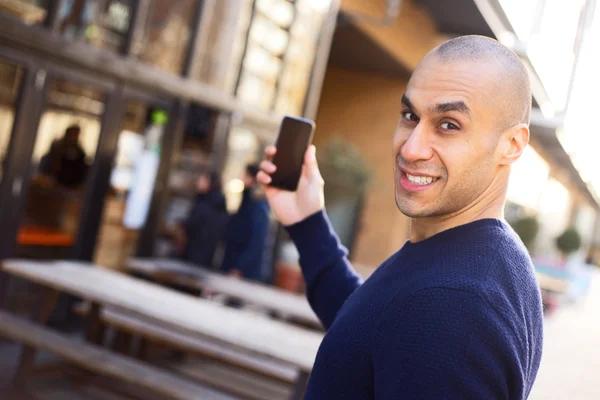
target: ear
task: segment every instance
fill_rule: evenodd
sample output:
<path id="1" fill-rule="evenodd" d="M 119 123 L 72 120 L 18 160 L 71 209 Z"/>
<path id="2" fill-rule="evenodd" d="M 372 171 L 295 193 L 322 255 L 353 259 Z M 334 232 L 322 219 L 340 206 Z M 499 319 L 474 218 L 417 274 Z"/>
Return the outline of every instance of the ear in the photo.
<path id="1" fill-rule="evenodd" d="M 501 140 L 502 144 L 501 143 L 500 165 L 510 165 L 519 159 L 529 142 L 530 134 L 529 127 L 525 124 L 521 123 L 509 128 L 502 136 Z"/>

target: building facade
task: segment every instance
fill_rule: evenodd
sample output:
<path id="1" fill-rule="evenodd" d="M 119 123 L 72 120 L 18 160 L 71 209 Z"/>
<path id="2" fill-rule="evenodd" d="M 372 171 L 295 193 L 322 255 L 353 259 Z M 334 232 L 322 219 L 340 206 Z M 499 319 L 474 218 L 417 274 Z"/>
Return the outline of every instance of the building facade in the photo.
<path id="1" fill-rule="evenodd" d="M 170 231 L 186 212 L 194 193 L 194 182 L 202 168 L 220 171 L 224 179 L 228 208 L 234 212 L 240 199 L 240 188 L 236 183 L 248 162 L 259 160 L 265 145 L 273 142 L 282 113 L 315 117 L 338 7 L 338 1 L 297 0 L 7 0 L 0 3 L 0 153 L 2 157 L 0 195 L 0 257 L 69 258 L 89 260 L 117 269 L 132 255 L 170 255 L 172 250 Z M 79 131 L 79 145 L 70 148 L 74 158 L 68 169 L 53 158 L 53 151 L 59 151 L 74 130 Z"/>
<path id="2" fill-rule="evenodd" d="M 451 36 L 474 33 L 497 38 L 517 52 L 528 66 L 533 84 L 532 146 L 514 172 L 509 195 L 507 218 L 536 212 L 542 224 L 539 251 L 548 251 L 552 238 L 567 226 L 577 224 L 588 242 L 597 241 L 598 230 L 589 232 L 598 214 L 598 198 L 575 167 L 561 140 L 573 73 L 592 0 L 579 0 L 563 10 L 559 1 L 531 1 L 530 25 L 514 25 L 510 17 L 518 14 L 500 0 L 395 1 L 321 0 L 5 0 L 0 3 L 0 224 L 0 257 L 66 257 L 93 261 L 117 269 L 132 255 L 170 255 L 173 249 L 171 234 L 174 225 L 187 214 L 199 170 L 210 168 L 221 172 L 229 211 L 235 211 L 241 198 L 239 180 L 247 163 L 259 160 L 266 145 L 272 143 L 282 114 L 300 115 L 317 120 L 316 145 L 323 150 L 336 136 L 355 146 L 370 168 L 373 179 L 370 188 L 327 206 L 354 261 L 372 268 L 400 247 L 407 237 L 409 220 L 398 212 L 394 203 L 390 144 L 398 116 L 400 97 L 414 68 L 428 51 Z M 51 153 L 72 126 L 79 126 L 81 153 L 74 185 L 64 185 L 47 171 Z M 556 38 L 546 17 L 559 13 L 569 22 L 560 49 L 572 49 L 556 71 L 543 69 L 549 55 L 539 49 Z M 275 247 L 286 239 L 280 231 Z"/>
<path id="3" fill-rule="evenodd" d="M 598 217 L 598 195 L 588 181 L 584 181 L 564 143 L 565 123 L 579 51 L 594 9 L 594 1 L 571 2 L 532 0 L 524 4 L 501 0 L 455 0 L 443 1 L 415 0 L 367 2 L 356 0 L 343 0 L 324 84 L 317 121 L 318 130 L 315 140 L 319 146 L 326 146 L 332 137 L 340 135 L 359 149 L 369 165 L 373 165 L 374 183 L 365 195 L 361 213 L 347 212 L 346 218 L 355 218 L 351 256 L 357 264 L 375 267 L 400 247 L 407 238 L 409 223 L 407 218 L 398 213 L 394 203 L 391 146 L 392 136 L 399 117 L 399 102 L 411 72 L 426 53 L 445 40 L 458 35 L 477 34 L 497 38 L 520 56 L 530 73 L 534 98 L 531 126 L 531 144 L 520 161 L 514 166 L 509 188 L 506 217 L 510 222 L 524 216 L 533 215 L 539 220 L 540 229 L 532 254 L 549 255 L 556 252 L 554 239 L 568 227 L 575 226 L 583 237 L 584 245 L 579 255 L 586 253 L 597 239 L 598 231 L 593 229 Z M 559 48 L 561 53 L 560 61 L 553 61 Z"/>

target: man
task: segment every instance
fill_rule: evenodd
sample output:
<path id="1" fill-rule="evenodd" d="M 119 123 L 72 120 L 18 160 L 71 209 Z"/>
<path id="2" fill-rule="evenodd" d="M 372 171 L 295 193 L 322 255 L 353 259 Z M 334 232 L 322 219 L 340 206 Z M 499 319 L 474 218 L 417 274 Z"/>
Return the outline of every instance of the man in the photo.
<path id="1" fill-rule="evenodd" d="M 256 176 L 259 170 L 258 165 L 248 165 L 243 179 L 245 187 L 241 204 L 239 210 L 229 221 L 225 237 L 225 253 L 223 261 L 223 270 L 235 277 L 243 277 L 250 280 L 262 281 L 266 278 L 265 263 L 266 246 L 269 233 L 269 206 L 260 187 L 257 183 Z"/>
<path id="2" fill-rule="evenodd" d="M 268 186 L 275 167 L 269 160 L 263 161 L 258 178 L 277 217 L 287 228 L 298 249 L 310 303 L 328 330 L 318 353 L 306 393 L 308 399 L 520 399 L 528 397 L 540 363 L 542 344 L 542 316 L 541 301 L 530 258 L 521 241 L 502 219 L 510 165 L 517 160 L 528 143 L 531 94 L 527 72 L 516 55 L 492 39 L 475 36 L 454 38 L 431 51 L 414 71 L 402 100 L 401 116 L 393 141 L 395 197 L 399 211 L 411 218 L 410 239 L 361 285 L 324 213 L 323 184 L 312 146 L 307 153 L 298 191 L 286 192 Z M 266 149 L 267 158 L 274 156 L 275 148 Z"/>
<path id="3" fill-rule="evenodd" d="M 86 156 L 85 152 L 79 142 L 81 132 L 81 128 L 77 125 L 71 125 L 66 130 L 64 136 L 60 139 L 53 141 L 49 151 L 42 159 L 40 163 L 40 172 L 45 175 L 51 176 L 60 184 L 66 187 L 74 188 L 84 183 L 87 171 Z"/>
<path id="4" fill-rule="evenodd" d="M 222 190 L 220 177 L 218 173 L 209 171 L 202 171 L 195 183 L 196 194 L 187 218 L 174 228 L 174 240 L 179 256 L 185 260 L 203 267 L 213 268 L 216 249 L 220 244 L 223 238 L 229 217 L 227 211 L 225 197 Z"/>

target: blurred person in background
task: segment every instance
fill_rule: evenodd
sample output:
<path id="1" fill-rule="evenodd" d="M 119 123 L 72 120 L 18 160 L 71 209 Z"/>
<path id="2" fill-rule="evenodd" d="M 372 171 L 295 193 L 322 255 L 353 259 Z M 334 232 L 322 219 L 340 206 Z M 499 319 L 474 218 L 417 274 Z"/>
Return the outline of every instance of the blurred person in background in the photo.
<path id="1" fill-rule="evenodd" d="M 186 221 L 176 227 L 174 234 L 175 244 L 178 254 L 185 260 L 200 266 L 212 268 L 216 249 L 223 239 L 228 218 L 225 197 L 222 190 L 219 174 L 213 172 L 202 172 L 195 182 L 196 195 Z"/>
<path id="2" fill-rule="evenodd" d="M 70 188 L 74 188 L 83 184 L 86 176 L 88 167 L 85 161 L 87 155 L 79 142 L 81 132 L 81 128 L 77 125 L 71 125 L 66 130 L 62 138 L 53 141 L 49 150 L 42 158 L 40 162 L 40 173 L 53 178 L 61 185 Z"/>
<path id="3" fill-rule="evenodd" d="M 258 177 L 274 212 L 298 248 L 309 302 L 327 329 L 308 382 L 305 399 L 527 399 L 536 377 L 542 354 L 543 321 L 541 299 L 531 260 L 523 243 L 504 220 L 503 213 L 511 165 L 519 159 L 529 140 L 529 124 L 532 99 L 528 72 L 516 54 L 492 38 L 465 35 L 448 41 L 431 51 L 416 68 L 402 97 L 400 118 L 392 143 L 396 205 L 411 220 L 409 240 L 374 272 L 364 284 L 352 268 L 324 210 L 324 183 L 317 165 L 314 145 L 307 151 L 297 192 L 289 192 L 268 186 L 276 166 L 268 160 L 277 152 L 273 146 L 268 148 Z"/>
<path id="4" fill-rule="evenodd" d="M 225 238 L 225 253 L 223 261 L 223 271 L 234 277 L 241 277 L 251 280 L 262 281 L 266 280 L 265 255 L 270 226 L 270 220 L 269 216 L 270 210 L 268 203 L 261 188 L 257 183 L 256 176 L 259 169 L 258 165 L 252 164 L 247 166 L 243 179 L 244 189 L 241 204 L 238 211 L 229 221 Z"/>

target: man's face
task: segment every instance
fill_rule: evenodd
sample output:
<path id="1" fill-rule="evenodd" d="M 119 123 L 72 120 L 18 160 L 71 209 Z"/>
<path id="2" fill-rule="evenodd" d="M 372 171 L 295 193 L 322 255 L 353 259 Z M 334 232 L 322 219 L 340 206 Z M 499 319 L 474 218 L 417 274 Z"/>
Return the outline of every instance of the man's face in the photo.
<path id="1" fill-rule="evenodd" d="M 410 217 L 428 217 L 450 215 L 466 208 L 475 203 L 477 199 L 491 183 L 498 170 L 497 148 L 499 135 L 497 101 L 494 101 L 494 75 L 498 67 L 492 64 L 465 62 L 443 62 L 432 56 L 423 62 L 410 79 L 402 104 L 402 114 L 394 136 L 393 145 L 396 204 L 401 212 Z"/>
<path id="2" fill-rule="evenodd" d="M 69 129 L 65 134 L 65 140 L 68 146 L 75 146 L 77 145 L 79 141 L 80 131 L 75 129 Z"/>
<path id="3" fill-rule="evenodd" d="M 209 191 L 210 187 L 211 184 L 210 179 L 206 174 L 201 174 L 198 178 L 196 182 L 196 188 L 197 192 L 202 193 L 206 193 Z"/>

